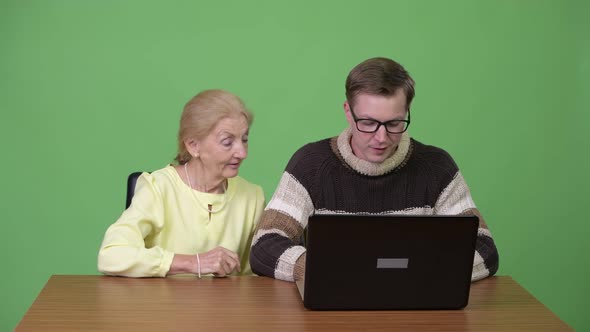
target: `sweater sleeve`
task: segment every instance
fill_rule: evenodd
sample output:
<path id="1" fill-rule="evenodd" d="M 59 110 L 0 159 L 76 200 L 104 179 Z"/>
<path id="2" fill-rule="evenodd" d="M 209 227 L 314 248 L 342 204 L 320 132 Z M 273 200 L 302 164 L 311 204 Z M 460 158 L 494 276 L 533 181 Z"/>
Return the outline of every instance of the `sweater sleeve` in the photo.
<path id="1" fill-rule="evenodd" d="M 497 272 L 499 264 L 499 256 L 492 236 L 483 218 L 477 209 L 472 199 L 469 188 L 460 172 L 457 172 L 453 179 L 443 191 L 437 201 L 434 210 L 434 214 L 450 215 L 463 214 L 478 215 L 480 222 L 478 230 L 476 244 L 476 250 L 474 256 L 474 261 L 471 280 L 476 281 L 495 274 Z"/>
<path id="2" fill-rule="evenodd" d="M 157 236 L 164 226 L 164 215 L 162 198 L 151 174 L 144 173 L 138 179 L 133 200 L 129 208 L 125 210 L 118 220 L 107 229 L 98 256 L 98 270 L 104 274 L 132 277 L 164 277 L 168 273 L 175 253 L 164 250 L 160 246 L 146 247 L 146 238 Z"/>
<path id="3" fill-rule="evenodd" d="M 262 215 L 261 220 L 255 232 L 252 244 L 250 259 L 250 264 L 254 273 L 288 281 L 294 281 L 303 277 L 305 258 L 305 249 L 302 245 L 301 240 L 308 218 L 313 212 L 313 203 L 305 187 L 287 170 L 283 174 L 279 184 L 271 200 Z"/>
<path id="4" fill-rule="evenodd" d="M 250 230 L 249 231 L 249 237 L 247 246 L 242 256 L 240 262 L 243 270 L 238 274 L 242 275 L 252 275 L 253 273 L 249 262 L 251 249 L 251 245 L 254 235 L 256 228 L 260 221 L 262 213 L 263 213 L 265 204 L 265 198 L 264 193 L 261 187 L 256 186 L 256 191 L 255 195 L 256 199 L 254 206 L 255 206 L 254 221 Z"/>

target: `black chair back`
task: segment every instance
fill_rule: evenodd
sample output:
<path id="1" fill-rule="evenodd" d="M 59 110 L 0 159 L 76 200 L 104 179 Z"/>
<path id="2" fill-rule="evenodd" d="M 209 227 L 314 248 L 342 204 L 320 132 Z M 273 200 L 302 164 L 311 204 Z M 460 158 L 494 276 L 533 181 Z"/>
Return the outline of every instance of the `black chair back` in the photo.
<path id="1" fill-rule="evenodd" d="M 126 209 L 130 206 L 132 199 L 133 198 L 136 184 L 138 177 L 144 172 L 132 172 L 128 177 L 127 182 L 126 207 Z"/>

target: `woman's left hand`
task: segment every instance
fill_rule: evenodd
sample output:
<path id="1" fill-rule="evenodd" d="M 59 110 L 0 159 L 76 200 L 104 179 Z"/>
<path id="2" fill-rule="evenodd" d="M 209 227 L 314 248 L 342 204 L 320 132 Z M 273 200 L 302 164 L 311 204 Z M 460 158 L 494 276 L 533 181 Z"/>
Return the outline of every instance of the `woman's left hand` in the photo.
<path id="1" fill-rule="evenodd" d="M 223 247 L 219 246 L 207 252 L 199 254 L 200 262 L 201 274 L 207 274 L 211 273 L 216 276 L 223 277 L 232 273 L 241 271 L 239 256 L 234 252 Z"/>

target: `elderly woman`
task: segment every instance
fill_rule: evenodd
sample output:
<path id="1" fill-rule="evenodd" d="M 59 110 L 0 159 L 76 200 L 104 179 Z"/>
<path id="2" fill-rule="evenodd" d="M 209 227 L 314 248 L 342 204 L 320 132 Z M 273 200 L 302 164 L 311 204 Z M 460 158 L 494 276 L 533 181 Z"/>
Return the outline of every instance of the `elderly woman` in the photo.
<path id="1" fill-rule="evenodd" d="M 178 143 L 177 165 L 169 165 L 150 174 L 144 172 L 138 179 L 133 200 L 130 206 L 106 232 L 98 257 L 98 269 L 104 274 L 134 277 L 162 277 L 175 274 L 188 273 L 197 275 L 212 274 L 216 276 L 224 276 L 232 274 L 252 274 L 248 259 L 252 235 L 264 207 L 264 195 L 261 188 L 237 176 L 240 165 L 247 156 L 249 128 L 254 118 L 237 96 L 222 90 L 208 90 L 198 94 L 187 103 L 181 116 Z"/>

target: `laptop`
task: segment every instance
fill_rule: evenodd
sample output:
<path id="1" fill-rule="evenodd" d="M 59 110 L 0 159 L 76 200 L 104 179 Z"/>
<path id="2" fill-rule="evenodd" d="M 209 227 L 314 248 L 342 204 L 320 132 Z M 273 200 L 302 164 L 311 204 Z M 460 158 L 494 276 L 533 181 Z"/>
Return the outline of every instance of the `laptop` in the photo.
<path id="1" fill-rule="evenodd" d="M 380 310 L 403 309 L 462 309 L 468 304 L 478 225 L 477 216 L 417 216 L 399 215 L 391 216 L 359 215 L 314 215 L 309 218 L 306 243 L 307 251 L 304 279 L 296 283 L 306 308 L 316 310 Z"/>

